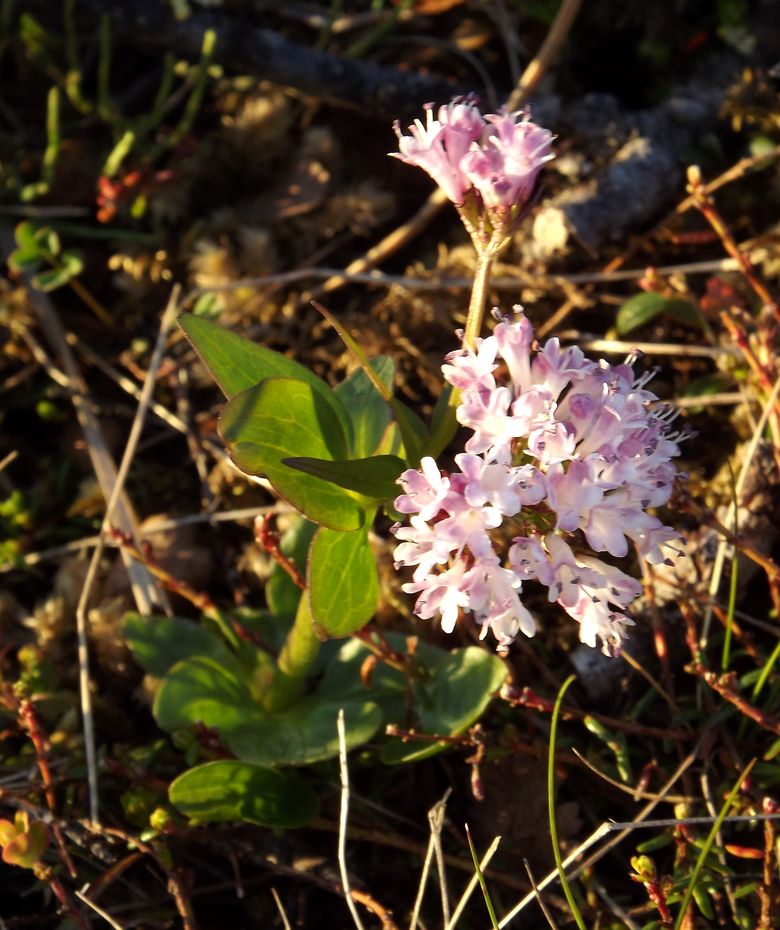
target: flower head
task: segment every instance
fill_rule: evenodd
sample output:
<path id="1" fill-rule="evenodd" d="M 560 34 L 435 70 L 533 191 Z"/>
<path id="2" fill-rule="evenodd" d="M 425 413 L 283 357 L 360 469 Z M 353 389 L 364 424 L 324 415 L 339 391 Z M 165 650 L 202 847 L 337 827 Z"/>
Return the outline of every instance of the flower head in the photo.
<path id="1" fill-rule="evenodd" d="M 390 154 L 409 164 L 416 165 L 428 173 L 453 203 L 463 205 L 470 196 L 489 212 L 508 212 L 530 200 L 541 166 L 554 157 L 551 148 L 553 137 L 549 131 L 534 124 L 525 112 L 481 114 L 473 97 L 459 98 L 440 108 L 435 117 L 433 105 L 426 106 L 426 123 L 418 120 L 408 127 L 409 135 L 403 135 L 397 120 L 393 127 L 399 140 L 399 151 Z"/>
<path id="2" fill-rule="evenodd" d="M 412 515 L 410 526 L 397 525 L 396 567 L 415 566 L 414 579 L 403 588 L 419 595 L 415 612 L 425 620 L 439 615 L 443 628 L 452 629 L 462 611 L 471 611 L 484 634 L 490 628 L 502 649 L 520 632 L 533 636 L 537 624 L 520 599 L 524 583 L 547 586 L 548 596 L 578 622 L 582 641 L 616 654 L 631 619 L 624 612 L 641 593 L 639 582 L 595 554 L 624 557 L 633 542 L 638 558 L 653 564 L 667 560 L 678 534 L 646 509 L 666 504 L 671 494 L 675 473 L 673 462 L 685 433 L 671 432 L 672 414 L 646 387 L 648 377 L 635 377 L 630 362 L 616 366 L 588 360 L 578 348 L 562 348 L 555 338 L 532 352 L 533 330 L 517 307 L 514 320 L 500 320 L 494 334 L 447 356 L 443 376 L 461 392 L 456 419 L 472 431 L 464 452 L 455 456 L 456 471 L 443 474 L 431 458 L 423 459 L 420 470 L 409 469 L 398 479 L 404 491 L 396 500 L 397 510 Z M 508 384 L 499 375 L 501 361 L 507 366 Z"/>

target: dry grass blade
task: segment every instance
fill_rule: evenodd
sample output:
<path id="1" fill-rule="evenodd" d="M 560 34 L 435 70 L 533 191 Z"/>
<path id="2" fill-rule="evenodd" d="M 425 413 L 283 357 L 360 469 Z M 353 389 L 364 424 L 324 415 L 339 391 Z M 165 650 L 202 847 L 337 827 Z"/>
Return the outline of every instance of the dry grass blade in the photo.
<path id="1" fill-rule="evenodd" d="M 725 522 L 728 527 L 734 523 L 735 511 L 743 491 L 760 441 L 767 423 L 774 410 L 777 399 L 780 394 L 780 377 L 775 382 L 771 395 L 767 399 L 744 456 L 741 469 L 736 481 L 734 497 L 730 504 Z M 729 545 L 727 539 L 720 539 L 713 565 L 708 590 L 709 597 L 714 600 L 719 589 Z M 712 607 L 708 606 L 702 625 L 700 648 L 705 649 L 712 618 Z"/>
<path id="2" fill-rule="evenodd" d="M 282 921 L 284 930 L 292 930 L 292 928 L 281 900 L 275 888 L 271 887 L 271 893 Z"/>
<path id="3" fill-rule="evenodd" d="M 349 805 L 349 777 L 347 759 L 344 712 L 341 708 L 337 718 L 337 725 L 339 745 L 339 766 L 341 782 L 341 798 L 338 841 L 338 861 L 344 895 L 355 926 L 359 930 L 365 930 L 351 893 L 346 858 L 346 841 Z"/>
<path id="4" fill-rule="evenodd" d="M 523 859 L 523 863 L 532 889 L 536 896 L 537 902 L 551 930 L 558 930 L 557 925 L 551 913 L 547 907 L 536 884 L 530 865 L 527 859 Z"/>
<path id="5" fill-rule="evenodd" d="M 94 728 L 91 709 L 91 696 L 89 684 L 89 655 L 87 637 L 87 607 L 105 545 L 104 537 L 114 518 L 114 512 L 120 501 L 125 481 L 140 438 L 156 380 L 157 371 L 162 360 L 167 334 L 175 322 L 178 306 L 179 288 L 175 287 L 162 317 L 161 324 L 140 400 L 119 469 L 109 496 L 98 543 L 94 550 L 76 611 L 77 625 L 81 697 L 90 804 L 90 819 L 95 823 L 99 822 L 98 784 Z M 149 604 L 138 608 L 143 613 L 149 613 L 151 608 L 151 598 Z"/>
<path id="6" fill-rule="evenodd" d="M 126 929 L 109 914 L 93 901 L 85 894 L 77 890 L 74 894 L 91 909 L 101 917 L 115 930 L 124 930 Z"/>

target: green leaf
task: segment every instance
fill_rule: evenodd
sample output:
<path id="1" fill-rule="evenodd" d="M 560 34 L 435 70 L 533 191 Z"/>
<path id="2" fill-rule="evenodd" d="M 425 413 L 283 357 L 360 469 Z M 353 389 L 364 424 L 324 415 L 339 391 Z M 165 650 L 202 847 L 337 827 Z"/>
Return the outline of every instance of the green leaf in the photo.
<path id="1" fill-rule="evenodd" d="M 15 232 L 17 247 L 8 258 L 8 266 L 15 271 L 28 271 L 38 266 L 44 257 L 37 233 L 39 229 L 27 220 L 17 225 Z"/>
<path id="2" fill-rule="evenodd" d="M 506 668 L 498 656 L 477 647 L 454 650 L 436 669 L 430 682 L 415 682 L 415 704 L 421 724 L 420 732 L 452 736 L 461 734 L 479 719 L 506 676 Z M 384 746 L 380 758 L 387 764 L 416 761 L 435 754 L 446 748 L 447 744 L 443 742 L 428 744 L 406 743 L 394 738 Z"/>
<path id="3" fill-rule="evenodd" d="M 318 698 L 332 702 L 360 700 L 369 700 L 381 707 L 385 722 L 405 725 L 409 698 L 409 679 L 405 673 L 383 662 L 377 663 L 367 683 L 361 674 L 365 661 L 374 653 L 356 637 L 343 643 L 338 652 L 329 662 L 317 692 Z M 447 658 L 446 651 L 420 640 L 416 645 L 414 655 L 411 662 L 417 676 L 429 679 Z M 392 649 L 401 655 L 406 655 L 408 650 L 408 637 L 401 633 L 387 632 L 383 636 Z"/>
<path id="4" fill-rule="evenodd" d="M 392 409 L 402 437 L 407 460 L 410 464 L 417 465 L 428 441 L 428 431 L 421 419 L 392 394 L 382 382 L 371 366 L 367 357 L 360 346 L 348 330 L 330 312 L 315 301 L 313 305 L 331 324 L 361 366 L 364 373 Z"/>
<path id="5" fill-rule="evenodd" d="M 46 824 L 40 821 L 31 823 L 27 832 L 20 833 L 4 848 L 2 858 L 4 862 L 24 868 L 33 868 L 40 859 L 49 844 L 49 833 Z"/>
<path id="6" fill-rule="evenodd" d="M 425 453 L 436 459 L 445 450 L 454 437 L 459 427 L 456 417 L 456 405 L 453 401 L 453 389 L 452 385 L 445 383 L 440 393 L 433 411 L 431 422 L 430 437 Z"/>
<path id="7" fill-rule="evenodd" d="M 346 636 L 360 628 L 371 619 L 376 609 L 379 590 L 376 561 L 368 540 L 367 528 L 354 532 L 337 532 L 322 526 L 317 532 L 311 545 L 308 569 L 308 592 L 314 621 L 328 636 L 336 638 Z"/>
<path id="8" fill-rule="evenodd" d="M 292 580 L 287 572 L 278 563 L 274 567 L 265 587 L 265 594 L 269 609 L 275 616 L 294 616 L 302 591 Z M 302 577 L 305 577 L 309 547 L 317 525 L 294 514 L 292 525 L 283 535 L 280 541 L 280 547 L 283 554 L 292 560 L 298 569 Z"/>
<path id="9" fill-rule="evenodd" d="M 84 266 L 82 257 L 74 252 L 64 252 L 61 257 L 61 266 L 38 272 L 32 279 L 32 283 L 39 291 L 50 292 L 64 285 L 73 278 L 80 274 Z"/>
<path id="10" fill-rule="evenodd" d="M 230 668 L 211 658 L 205 657 L 196 657 L 178 662 L 166 676 L 155 698 L 153 712 L 159 726 L 170 731 L 196 723 L 215 728 L 223 737 L 238 726 L 264 717 L 263 711 L 253 702 L 248 686 L 243 681 L 247 673 L 238 667 Z"/>
<path id="11" fill-rule="evenodd" d="M 220 424 L 222 435 L 230 445 L 235 463 L 247 473 L 267 476 L 278 493 L 311 520 L 337 530 L 353 530 L 361 526 L 365 519 L 364 508 L 354 495 L 318 478 L 303 473 L 284 464 L 284 459 L 297 456 L 334 460 L 346 457 L 348 442 L 342 421 L 348 416 L 331 390 L 325 393 L 304 382 L 285 378 L 269 378 L 233 397 L 227 405 Z"/>
<path id="12" fill-rule="evenodd" d="M 367 457 L 377 452 L 392 421 L 392 413 L 385 396 L 379 392 L 364 370 L 358 368 L 344 381 L 336 387 L 334 391 L 350 414 L 354 429 L 354 437 L 350 452 L 355 458 Z M 370 360 L 369 365 L 388 393 L 392 393 L 395 368 L 394 360 L 388 356 L 381 356 Z"/>
<path id="13" fill-rule="evenodd" d="M 293 457 L 283 460 L 286 465 L 347 489 L 379 502 L 393 500 L 399 492 L 397 479 L 406 466 L 402 459 L 392 455 L 377 455 L 366 458 L 334 461 L 312 458 Z"/>
<path id="14" fill-rule="evenodd" d="M 632 296 L 619 308 L 616 319 L 616 326 L 618 334 L 625 335 L 647 324 L 661 315 L 665 314 L 688 325 L 701 326 L 701 316 L 697 308 L 688 302 L 683 300 L 667 298 L 660 294 L 653 292 L 643 292 Z"/>
<path id="15" fill-rule="evenodd" d="M 329 386 L 304 366 L 279 353 L 259 345 L 224 328 L 201 316 L 183 314 L 178 321 L 180 326 L 227 397 L 231 398 L 267 378 L 277 377 L 290 378 L 304 382 L 324 392 L 330 392 Z"/>
<path id="16" fill-rule="evenodd" d="M 303 826 L 316 816 L 319 806 L 316 796 L 309 785 L 293 772 L 281 773 L 273 769 L 237 761 L 214 761 L 194 768 L 181 775 L 169 786 L 169 800 L 184 814 L 198 823 L 239 820 L 277 828 Z"/>
<path id="17" fill-rule="evenodd" d="M 242 726 L 231 733 L 228 742 L 233 753 L 243 761 L 272 766 L 305 765 L 336 757 L 339 751 L 337 721 L 339 710 L 344 708 L 346 744 L 349 750 L 370 740 L 381 726 L 382 714 L 377 705 L 369 701 L 327 702 L 316 694 L 282 713 L 270 716 L 265 720 Z"/>
<path id="18" fill-rule="evenodd" d="M 128 613 L 123 620 L 123 631 L 135 659 L 148 673 L 161 678 L 179 661 L 196 656 L 207 656 L 226 666 L 234 665 L 236 660 L 221 638 L 193 621 L 179 617 L 145 616 L 135 613 Z"/>
<path id="19" fill-rule="evenodd" d="M 407 462 L 413 467 L 417 467 L 430 441 L 430 437 L 427 428 L 421 419 L 399 399 L 395 398 L 390 401 L 401 435 Z"/>

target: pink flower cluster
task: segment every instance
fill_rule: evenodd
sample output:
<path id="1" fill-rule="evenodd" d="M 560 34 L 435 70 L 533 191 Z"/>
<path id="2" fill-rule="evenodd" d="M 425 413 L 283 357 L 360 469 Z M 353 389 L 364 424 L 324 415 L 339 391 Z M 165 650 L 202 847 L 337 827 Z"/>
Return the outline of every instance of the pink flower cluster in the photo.
<path id="1" fill-rule="evenodd" d="M 670 561 L 663 552 L 680 537 L 647 510 L 668 502 L 676 473 L 672 462 L 683 434 L 669 429 L 676 413 L 645 387 L 653 373 L 636 378 L 631 359 L 618 365 L 588 360 L 577 346 L 563 349 L 554 337 L 533 352 L 533 329 L 518 307 L 516 319 L 499 321 L 492 336 L 477 340 L 475 352 L 464 348 L 447 355 L 443 376 L 461 393 L 456 419 L 473 432 L 462 453 L 455 456 L 457 471 L 442 473 L 433 458 L 423 458 L 420 470 L 408 469 L 398 480 L 404 492 L 395 501 L 396 510 L 411 515 L 408 525 L 395 524 L 393 531 L 399 541 L 394 554 L 396 567 L 414 566 L 413 577 L 402 589 L 418 595 L 414 612 L 424 620 L 440 615 L 443 629 L 452 632 L 460 611 L 472 611 L 485 636 L 490 628 L 503 650 L 520 631 L 531 637 L 538 627 L 520 597 L 524 583 L 535 580 L 548 588 L 548 601 L 557 603 L 580 624 L 580 640 L 592 646 L 600 639 L 605 653 L 616 654 L 631 619 L 624 611 L 641 593 L 641 584 L 618 568 L 594 556 L 595 552 L 623 558 L 633 543 L 640 558 L 652 564 Z M 500 377 L 503 365 L 509 377 Z"/>
<path id="2" fill-rule="evenodd" d="M 541 165 L 555 156 L 551 153 L 552 133 L 532 123 L 524 113 L 502 113 L 482 115 L 471 98 L 460 98 L 439 109 L 438 118 L 434 118 L 432 105 L 427 107 L 425 125 L 418 119 L 409 128 L 410 136 L 402 135 L 398 121 L 393 125 L 399 140 L 399 152 L 391 154 L 403 161 L 423 168 L 455 204 L 464 205 L 470 192 L 476 192 L 484 205 L 490 210 L 506 211 L 529 200 Z"/>

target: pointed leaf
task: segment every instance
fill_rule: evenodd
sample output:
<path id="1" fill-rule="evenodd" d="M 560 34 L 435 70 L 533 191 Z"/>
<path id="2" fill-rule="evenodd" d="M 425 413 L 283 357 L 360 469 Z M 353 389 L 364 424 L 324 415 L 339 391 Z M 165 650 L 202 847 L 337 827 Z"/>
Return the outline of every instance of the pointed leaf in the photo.
<path id="1" fill-rule="evenodd" d="M 201 316 L 183 314 L 178 321 L 180 326 L 227 397 L 231 398 L 242 391 L 254 386 L 266 378 L 275 377 L 292 378 L 310 384 L 317 389 L 329 391 L 328 386 L 304 366 L 275 351 L 266 348 L 232 332 Z"/>
<path id="2" fill-rule="evenodd" d="M 334 461 L 312 458 L 303 458 L 297 457 L 285 459 L 284 464 L 380 502 L 394 499 L 398 494 L 399 489 L 396 481 L 405 467 L 405 462 L 396 456 L 388 455 L 379 455 L 366 458 Z"/>
<path id="3" fill-rule="evenodd" d="M 367 529 L 350 532 L 338 532 L 321 526 L 315 536 L 310 550 L 308 572 L 308 592 L 314 621 L 328 636 L 336 638 L 346 636 L 360 628 L 371 619 L 376 609 L 379 590 L 376 561 L 368 540 Z"/>
<path id="4" fill-rule="evenodd" d="M 313 305 L 332 325 L 360 365 L 367 377 L 392 409 L 401 433 L 407 460 L 412 465 L 418 465 L 428 439 L 428 432 L 422 420 L 391 393 L 372 368 L 366 355 L 352 335 L 330 312 L 314 300 Z"/>
<path id="5" fill-rule="evenodd" d="M 345 458 L 348 442 L 341 422 L 346 413 L 332 391 L 324 394 L 304 382 L 283 378 L 270 378 L 236 396 L 227 405 L 220 424 L 222 435 L 231 446 L 234 462 L 248 474 L 266 475 L 278 493 L 312 521 L 340 530 L 352 530 L 362 525 L 365 514 L 361 503 L 354 495 L 332 484 L 285 465 L 284 459 L 298 456 L 332 460 Z"/>
<path id="6" fill-rule="evenodd" d="M 392 413 L 387 401 L 362 369 L 357 369 L 343 382 L 333 389 L 349 412 L 354 428 L 354 439 L 350 451 L 353 457 L 362 458 L 376 453 L 392 420 Z M 370 360 L 369 364 L 388 392 L 392 394 L 395 365 L 390 356 L 382 356 Z"/>
<path id="7" fill-rule="evenodd" d="M 339 746 L 336 720 L 340 709 L 344 709 L 346 744 L 349 750 L 368 741 L 374 736 L 382 722 L 382 714 L 377 705 L 369 701 L 325 701 L 317 694 L 282 713 L 270 716 L 265 720 L 239 727 L 229 736 L 229 745 L 234 754 L 243 761 L 272 766 L 306 765 L 338 756 Z"/>
<path id="8" fill-rule="evenodd" d="M 457 402 L 458 398 L 453 398 L 453 386 L 447 383 L 442 388 L 433 411 L 430 432 L 430 439 L 424 453 L 434 458 L 438 458 L 451 442 L 459 428 L 456 416 Z"/>
<path id="9" fill-rule="evenodd" d="M 391 404 L 402 438 L 407 463 L 414 468 L 418 466 L 430 439 L 428 431 L 422 420 L 410 409 L 397 398 L 392 398 Z"/>
<path id="10" fill-rule="evenodd" d="M 344 343 L 347 349 L 351 352 L 365 374 L 380 395 L 389 403 L 393 392 L 385 384 L 371 365 L 368 358 L 363 350 L 351 334 L 339 321 L 333 314 L 317 302 L 312 300 L 312 305 L 322 314 L 336 331 Z"/>
<path id="11" fill-rule="evenodd" d="M 275 828 L 303 826 L 315 816 L 318 810 L 318 801 L 310 786 L 293 772 L 281 773 L 273 769 L 237 761 L 227 760 L 210 762 L 187 771 L 171 784 L 169 790 L 170 801 L 184 814 L 199 823 L 241 820 Z"/>

